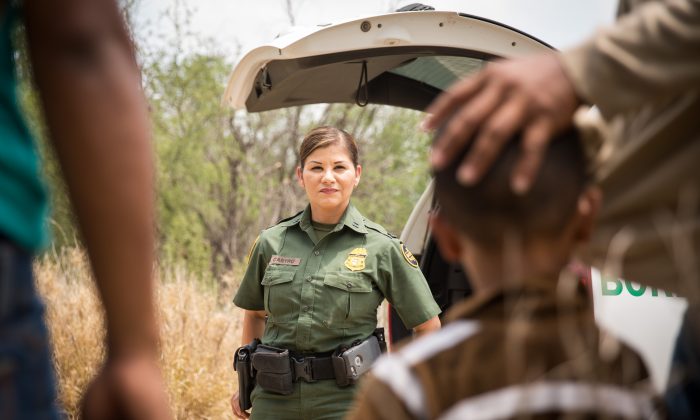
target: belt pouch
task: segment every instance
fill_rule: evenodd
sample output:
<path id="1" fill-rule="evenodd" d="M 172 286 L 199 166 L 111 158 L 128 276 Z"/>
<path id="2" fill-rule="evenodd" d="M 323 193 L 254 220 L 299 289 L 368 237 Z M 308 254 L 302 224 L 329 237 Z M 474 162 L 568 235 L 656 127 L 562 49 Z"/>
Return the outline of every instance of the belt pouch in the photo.
<path id="1" fill-rule="evenodd" d="M 282 349 L 264 345 L 259 345 L 252 357 L 252 363 L 257 372 L 256 382 L 266 391 L 277 394 L 284 395 L 292 394 L 294 390 L 292 368 L 288 349 Z"/>
<path id="2" fill-rule="evenodd" d="M 381 348 L 378 340 L 375 335 L 371 335 L 369 338 L 359 343 L 348 348 L 342 347 L 337 350 L 332 357 L 332 362 L 336 377 L 336 383 L 341 387 L 347 386 L 356 383 L 361 375 L 369 371 L 373 363 L 381 354 Z"/>

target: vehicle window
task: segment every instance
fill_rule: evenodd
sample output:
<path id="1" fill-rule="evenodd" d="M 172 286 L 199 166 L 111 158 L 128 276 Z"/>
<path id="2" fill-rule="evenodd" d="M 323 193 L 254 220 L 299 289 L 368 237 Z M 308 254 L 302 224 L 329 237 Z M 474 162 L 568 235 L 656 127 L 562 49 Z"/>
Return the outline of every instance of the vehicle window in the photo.
<path id="1" fill-rule="evenodd" d="M 434 56 L 430 57 L 418 57 L 388 72 L 419 81 L 441 90 L 445 90 L 458 79 L 460 79 L 481 69 L 488 61 L 478 58 L 451 56 Z"/>

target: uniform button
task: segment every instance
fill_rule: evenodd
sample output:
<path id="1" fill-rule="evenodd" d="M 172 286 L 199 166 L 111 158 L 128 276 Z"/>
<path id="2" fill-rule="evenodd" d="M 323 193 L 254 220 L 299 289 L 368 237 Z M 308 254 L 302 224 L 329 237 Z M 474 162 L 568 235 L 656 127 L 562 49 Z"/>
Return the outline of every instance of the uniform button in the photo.
<path id="1" fill-rule="evenodd" d="M 320 255 L 320 253 L 317 249 L 315 252 L 314 250 L 314 255 L 316 256 Z"/>
<path id="2" fill-rule="evenodd" d="M 353 284 L 351 282 L 347 282 L 346 285 L 348 288 L 352 288 Z"/>
<path id="3" fill-rule="evenodd" d="M 305 280 L 310 282 L 312 281 L 312 277 L 310 276 L 306 276 Z"/>
<path id="4" fill-rule="evenodd" d="M 309 312 L 311 308 L 309 307 L 311 306 L 304 306 L 303 309 L 304 312 Z"/>

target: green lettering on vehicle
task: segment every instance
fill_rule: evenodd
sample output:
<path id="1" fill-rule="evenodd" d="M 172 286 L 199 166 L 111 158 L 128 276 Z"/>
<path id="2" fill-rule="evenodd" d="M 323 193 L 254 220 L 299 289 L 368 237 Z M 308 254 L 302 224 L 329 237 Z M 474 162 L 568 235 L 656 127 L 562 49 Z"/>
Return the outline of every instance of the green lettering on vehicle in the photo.
<path id="1" fill-rule="evenodd" d="M 642 295 L 643 295 L 646 290 L 646 286 L 640 284 L 638 289 L 635 289 L 633 284 L 632 283 L 632 282 L 625 280 L 625 285 L 629 293 L 633 296 L 638 297 Z"/>
<path id="2" fill-rule="evenodd" d="M 605 296 L 617 296 L 621 294 L 623 287 L 621 281 L 616 279 L 612 279 L 612 280 L 601 277 L 601 284 L 602 294 Z M 610 286 L 611 282 L 613 284 L 612 289 Z"/>
<path id="3" fill-rule="evenodd" d="M 632 297 L 641 297 L 647 290 L 647 286 L 643 285 L 638 285 L 626 280 L 600 277 L 602 296 L 620 296 L 623 292 L 625 288 Z M 649 287 L 651 293 L 651 297 L 659 297 L 659 289 L 651 287 Z M 673 293 L 668 291 L 662 290 L 666 297 L 676 297 Z"/>

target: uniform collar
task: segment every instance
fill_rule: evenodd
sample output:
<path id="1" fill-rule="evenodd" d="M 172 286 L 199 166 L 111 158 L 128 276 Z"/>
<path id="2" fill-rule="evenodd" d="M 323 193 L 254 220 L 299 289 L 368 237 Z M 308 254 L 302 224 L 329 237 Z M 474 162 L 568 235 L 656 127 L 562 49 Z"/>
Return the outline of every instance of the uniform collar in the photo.
<path id="1" fill-rule="evenodd" d="M 361 234 L 367 234 L 368 232 L 365 223 L 365 219 L 363 215 L 350 203 L 344 214 L 341 218 L 340 224 L 349 228 Z"/>
<path id="2" fill-rule="evenodd" d="M 346 209 L 339 222 L 333 230 L 332 232 L 341 231 L 345 226 L 361 234 L 367 234 L 368 232 L 365 223 L 365 219 L 359 211 L 350 203 Z M 295 218 L 291 220 L 292 224 L 298 223 L 302 230 L 307 231 L 313 228 L 311 222 L 311 208 L 308 204 L 305 209 L 301 214 L 299 218 Z"/>

